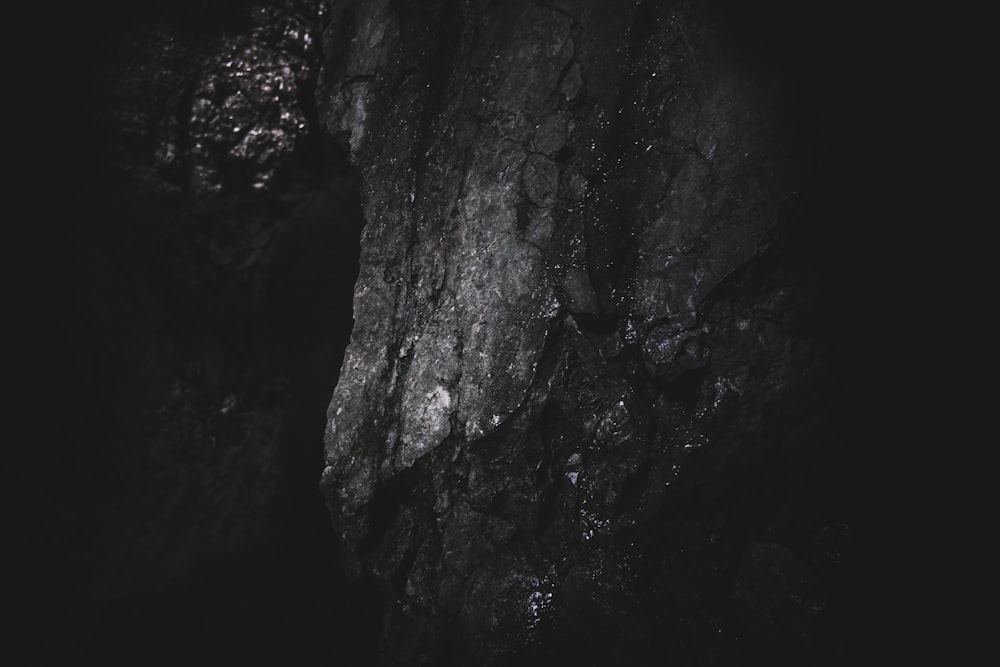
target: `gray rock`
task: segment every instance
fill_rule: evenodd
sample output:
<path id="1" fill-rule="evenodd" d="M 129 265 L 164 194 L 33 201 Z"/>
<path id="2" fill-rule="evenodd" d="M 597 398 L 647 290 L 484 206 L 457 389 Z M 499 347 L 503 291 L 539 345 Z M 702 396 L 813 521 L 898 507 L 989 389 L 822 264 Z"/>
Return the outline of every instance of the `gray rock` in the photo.
<path id="1" fill-rule="evenodd" d="M 433 664 L 447 656 L 461 664 L 505 664 L 584 650 L 596 628 L 609 627 L 677 656 L 684 646 L 722 652 L 715 630 L 729 621 L 722 603 L 696 603 L 697 589 L 732 586 L 731 563 L 748 535 L 769 530 L 764 517 L 728 504 L 768 474 L 762 462 L 797 430 L 784 424 L 774 431 L 764 415 L 795 409 L 817 415 L 825 356 L 800 326 L 813 293 L 790 229 L 805 222 L 783 214 L 808 175 L 783 122 L 791 82 L 756 65 L 714 6 L 697 9 L 689 3 L 531 2 L 402 3 L 340 2 L 323 41 L 328 55 L 319 99 L 324 126 L 344 141 L 360 171 L 367 223 L 354 302 L 355 328 L 329 409 L 323 489 L 345 553 L 363 570 L 376 573 L 393 593 L 380 648 L 385 663 Z M 784 594 L 753 573 L 737 594 L 744 609 L 755 608 L 745 597 Z M 375 521 L 372 506 L 396 506 L 390 521 Z"/>

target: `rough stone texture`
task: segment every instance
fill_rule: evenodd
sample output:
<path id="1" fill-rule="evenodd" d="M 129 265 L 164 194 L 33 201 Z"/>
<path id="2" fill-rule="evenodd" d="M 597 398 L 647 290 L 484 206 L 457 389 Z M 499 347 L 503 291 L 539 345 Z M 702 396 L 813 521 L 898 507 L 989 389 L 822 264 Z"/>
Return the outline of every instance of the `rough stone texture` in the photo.
<path id="1" fill-rule="evenodd" d="M 844 446 L 831 301 L 829 253 L 818 240 L 826 193 L 818 150 L 825 136 L 812 96 L 825 70 L 810 71 L 809 23 L 792 39 L 775 23 L 774 7 L 742 10 L 724 3 L 569 1 L 533 2 L 343 0 L 333 4 L 323 43 L 327 58 L 317 94 L 322 124 L 348 148 L 359 171 L 366 224 L 354 301 L 355 326 L 328 414 L 323 490 L 352 572 L 374 574 L 387 596 L 378 660 L 382 664 L 520 665 L 569 658 L 580 664 L 824 664 L 836 662 L 841 648 L 833 628 L 848 522 L 837 476 Z"/>

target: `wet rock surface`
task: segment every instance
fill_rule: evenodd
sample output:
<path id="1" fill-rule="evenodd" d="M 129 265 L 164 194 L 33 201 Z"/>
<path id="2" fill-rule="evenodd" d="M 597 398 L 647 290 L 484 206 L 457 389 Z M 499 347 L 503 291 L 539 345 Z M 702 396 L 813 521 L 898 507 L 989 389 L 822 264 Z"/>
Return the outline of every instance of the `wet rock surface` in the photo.
<path id="1" fill-rule="evenodd" d="M 430 0 L 210 0 L 159 0 L 142 5 L 104 0 L 67 8 L 49 38 L 57 58 L 13 79 L 12 94 L 36 140 L 13 160 L 25 180 L 34 256 L 18 280 L 44 293 L 29 306 L 23 395 L 38 408 L 25 415 L 36 446 L 16 447 L 11 464 L 19 513 L 11 529 L 30 651 L 44 664 L 195 664 L 502 665 L 525 664 L 856 665 L 857 468 L 869 446 L 856 414 L 872 376 L 858 353 L 879 338 L 865 327 L 864 277 L 855 261 L 872 228 L 854 193 L 873 149 L 856 138 L 852 14 L 803 10 L 792 3 Z"/>
<path id="2" fill-rule="evenodd" d="M 354 305 L 355 326 L 329 410 L 322 487 L 351 572 L 376 577 L 386 597 L 379 664 L 540 664 L 569 658 L 575 664 L 839 664 L 845 652 L 844 559 L 850 539 L 845 327 L 838 320 L 855 282 L 838 282 L 832 179 L 841 165 L 824 160 L 824 145 L 839 134 L 823 124 L 830 24 L 822 27 L 784 6 L 740 10 L 727 3 L 463 2 L 400 3 L 376 0 L 335 3 L 323 40 L 327 57 L 317 91 L 321 124 L 346 147 L 359 170 L 365 219 Z"/>

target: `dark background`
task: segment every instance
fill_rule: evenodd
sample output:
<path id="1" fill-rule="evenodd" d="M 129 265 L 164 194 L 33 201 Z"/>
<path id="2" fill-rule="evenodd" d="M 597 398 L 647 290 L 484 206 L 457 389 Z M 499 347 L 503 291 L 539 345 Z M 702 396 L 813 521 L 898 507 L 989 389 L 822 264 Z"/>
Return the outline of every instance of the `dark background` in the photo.
<path id="1" fill-rule="evenodd" d="M 17 503 L 11 541 L 19 569 L 14 591 L 27 651 L 42 664 L 171 664 L 286 659 L 297 665 L 371 654 L 376 627 L 364 608 L 369 598 L 343 577 L 325 508 L 317 490 L 326 410 L 352 325 L 351 306 L 361 220 L 357 181 L 342 151 L 324 138 L 317 125 L 312 94 L 319 60 L 317 2 L 279 2 L 268 17 L 253 14 L 249 2 L 103 2 L 52 8 L 51 17 L 24 15 L 22 28 L 37 28 L 42 55 L 14 58 L 18 150 L 12 157 L 17 174 L 14 196 L 24 200 L 16 246 L 33 252 L 14 259 L 15 297 L 23 313 L 17 341 L 18 418 L 33 436 L 12 448 L 8 466 Z M 233 158 L 241 119 L 259 129 L 276 128 L 274 137 Z M 211 102 L 230 116 L 200 118 L 194 107 L 206 81 L 223 90 Z M 276 107 L 260 91 L 259 81 L 286 86 Z M 175 160 L 156 152 L 170 142 L 177 148 Z M 271 180 L 255 190 L 255 175 L 266 172 Z M 210 176 L 202 183 L 196 173 L 198 159 Z M 305 48 L 302 31 L 312 31 L 313 50 Z M 293 113 L 295 123 L 282 122 L 280 112 Z"/>

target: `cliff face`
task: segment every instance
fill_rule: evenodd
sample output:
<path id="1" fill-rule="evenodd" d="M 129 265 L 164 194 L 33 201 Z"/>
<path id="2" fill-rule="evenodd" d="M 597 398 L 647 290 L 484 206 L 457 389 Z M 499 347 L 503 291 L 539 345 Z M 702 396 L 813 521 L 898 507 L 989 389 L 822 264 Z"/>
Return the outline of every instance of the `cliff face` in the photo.
<path id="1" fill-rule="evenodd" d="M 822 158 L 831 138 L 823 105 L 827 27 L 771 6 L 751 11 L 720 3 L 579 1 L 403 2 L 357 0 L 334 3 L 323 43 L 326 58 L 317 93 L 321 122 L 348 150 L 360 173 L 365 224 L 354 301 L 355 325 L 328 414 L 322 488 L 351 570 L 375 576 L 386 598 L 379 656 L 392 664 L 504 664 L 569 656 L 590 664 L 608 658 L 692 664 L 826 664 L 838 658 L 839 586 L 849 521 L 839 476 L 845 447 L 838 292 L 833 268 L 832 169 Z"/>

